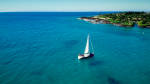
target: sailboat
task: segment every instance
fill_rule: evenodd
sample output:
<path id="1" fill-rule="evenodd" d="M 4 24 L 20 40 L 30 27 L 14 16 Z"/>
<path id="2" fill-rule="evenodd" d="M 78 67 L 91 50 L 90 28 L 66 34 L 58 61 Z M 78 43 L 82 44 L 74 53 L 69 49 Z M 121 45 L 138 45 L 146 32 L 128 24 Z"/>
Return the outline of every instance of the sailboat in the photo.
<path id="1" fill-rule="evenodd" d="M 85 49 L 84 54 L 80 54 L 78 55 L 78 59 L 82 59 L 92 57 L 94 56 L 94 52 L 92 43 L 90 40 L 90 37 L 88 33 L 86 45 Z M 89 51 L 91 50 L 90 47 L 90 43 L 93 51 L 93 52 Z"/>

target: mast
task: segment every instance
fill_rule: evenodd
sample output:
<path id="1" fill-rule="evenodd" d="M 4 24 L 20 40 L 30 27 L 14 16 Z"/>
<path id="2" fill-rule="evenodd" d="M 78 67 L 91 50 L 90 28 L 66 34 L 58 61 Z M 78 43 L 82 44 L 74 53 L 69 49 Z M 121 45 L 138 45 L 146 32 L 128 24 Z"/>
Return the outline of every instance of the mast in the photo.
<path id="1" fill-rule="evenodd" d="M 94 50 L 93 45 L 91 39 L 90 40 L 91 48 L 92 48 L 92 52 L 94 55 Z"/>
<path id="2" fill-rule="evenodd" d="M 88 33 L 88 35 L 86 45 L 85 49 L 84 54 L 90 54 L 89 44 L 89 40 L 90 38 Z"/>

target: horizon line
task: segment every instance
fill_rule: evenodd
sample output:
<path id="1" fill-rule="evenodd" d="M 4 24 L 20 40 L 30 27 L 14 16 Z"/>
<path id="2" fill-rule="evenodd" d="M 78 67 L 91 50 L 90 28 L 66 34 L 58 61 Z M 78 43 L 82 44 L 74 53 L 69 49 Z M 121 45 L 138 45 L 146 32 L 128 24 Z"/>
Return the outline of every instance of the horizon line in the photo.
<path id="1" fill-rule="evenodd" d="M 119 9 L 121 10 L 63 10 L 65 11 L 61 10 L 9 10 L 3 11 L 5 10 L 0 10 L 0 12 L 116 12 L 129 11 L 136 11 L 141 12 L 139 11 L 144 12 L 150 12 L 150 10 L 123 10 Z"/>
<path id="2" fill-rule="evenodd" d="M 113 11 L 107 10 L 109 11 L 0 11 L 1 13 L 4 12 L 131 12 L 129 11 L 133 12 L 131 11 L 135 12 L 133 11 L 138 12 L 150 12 L 150 11 L 146 10 L 148 11 L 138 10 L 111 10 Z"/>

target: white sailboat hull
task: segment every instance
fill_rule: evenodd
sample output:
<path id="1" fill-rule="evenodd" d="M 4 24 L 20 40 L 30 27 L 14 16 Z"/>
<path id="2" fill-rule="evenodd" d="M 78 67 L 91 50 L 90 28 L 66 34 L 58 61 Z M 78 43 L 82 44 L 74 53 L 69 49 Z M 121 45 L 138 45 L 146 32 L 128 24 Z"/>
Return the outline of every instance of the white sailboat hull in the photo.
<path id="1" fill-rule="evenodd" d="M 78 57 L 78 59 L 83 59 L 87 58 L 92 57 L 95 55 L 91 53 L 85 56 L 86 55 L 83 55 L 79 54 Z"/>

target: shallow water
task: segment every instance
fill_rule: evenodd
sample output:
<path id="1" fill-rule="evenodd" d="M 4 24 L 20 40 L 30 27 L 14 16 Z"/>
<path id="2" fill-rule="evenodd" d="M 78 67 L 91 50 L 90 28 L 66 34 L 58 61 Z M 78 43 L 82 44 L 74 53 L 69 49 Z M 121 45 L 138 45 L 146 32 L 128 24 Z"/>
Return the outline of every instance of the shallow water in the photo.
<path id="1" fill-rule="evenodd" d="M 136 27 L 132 28 L 127 28 L 104 24 L 93 24 L 76 19 L 77 18 L 83 16 L 89 16 L 99 14 L 97 13 L 60 13 L 30 13 L 0 13 L 0 84 L 84 84 L 82 83 L 91 84 L 150 84 L 150 47 L 149 49 L 150 41 L 150 29 L 144 29 Z M 79 53 L 83 53 L 85 45 L 86 39 L 88 33 L 90 33 L 93 44 L 94 45 L 95 57 L 88 59 L 78 61 L 77 56 Z"/>

